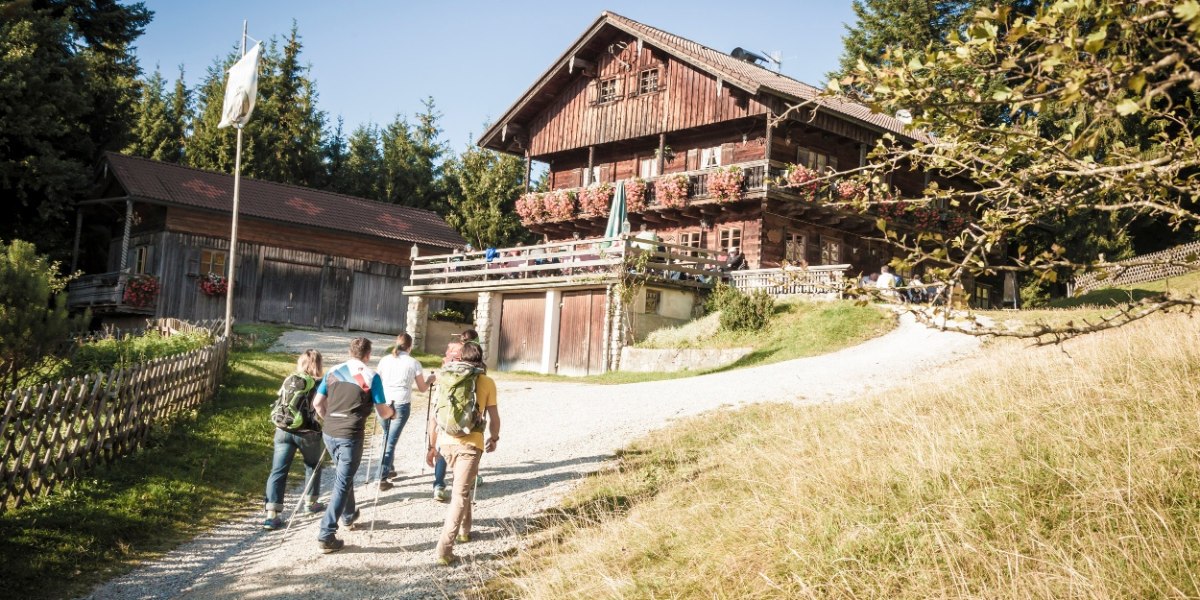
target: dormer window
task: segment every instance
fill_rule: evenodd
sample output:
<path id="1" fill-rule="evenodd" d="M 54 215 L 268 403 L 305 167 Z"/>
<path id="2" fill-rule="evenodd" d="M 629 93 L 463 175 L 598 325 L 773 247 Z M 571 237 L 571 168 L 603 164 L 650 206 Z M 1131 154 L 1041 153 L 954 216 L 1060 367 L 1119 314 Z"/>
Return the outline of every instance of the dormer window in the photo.
<path id="1" fill-rule="evenodd" d="M 619 99 L 619 81 L 616 77 L 599 81 L 598 100 L 599 103 L 607 103 Z"/>
<path id="2" fill-rule="evenodd" d="M 659 88 L 659 68 L 654 68 L 641 71 L 638 81 L 638 95 L 656 92 Z"/>

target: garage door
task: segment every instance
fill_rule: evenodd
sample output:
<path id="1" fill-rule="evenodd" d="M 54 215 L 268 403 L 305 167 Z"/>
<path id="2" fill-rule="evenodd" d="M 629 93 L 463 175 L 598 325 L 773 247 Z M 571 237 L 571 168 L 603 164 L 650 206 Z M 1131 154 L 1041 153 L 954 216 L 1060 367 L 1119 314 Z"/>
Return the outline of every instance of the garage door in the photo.
<path id="1" fill-rule="evenodd" d="M 256 313 L 259 321 L 293 324 L 318 327 L 319 311 L 321 297 L 321 267 L 269 260 L 263 262 L 263 276 L 260 285 L 260 295 Z"/>
<path id="2" fill-rule="evenodd" d="M 604 372 L 603 337 L 605 317 L 605 292 L 601 290 L 563 292 L 559 336 L 557 373 L 564 375 L 580 375 L 599 374 Z"/>
<path id="3" fill-rule="evenodd" d="M 500 321 L 498 366 L 501 371 L 512 371 L 517 370 L 540 371 L 543 340 L 545 293 L 504 295 L 501 302 L 501 317 Z"/>
<path id="4" fill-rule="evenodd" d="M 349 329 L 391 334 L 397 334 L 403 331 L 406 325 L 407 297 L 402 294 L 402 288 L 407 284 L 407 280 L 397 277 L 360 273 L 354 273 L 352 298 L 349 319 Z"/>

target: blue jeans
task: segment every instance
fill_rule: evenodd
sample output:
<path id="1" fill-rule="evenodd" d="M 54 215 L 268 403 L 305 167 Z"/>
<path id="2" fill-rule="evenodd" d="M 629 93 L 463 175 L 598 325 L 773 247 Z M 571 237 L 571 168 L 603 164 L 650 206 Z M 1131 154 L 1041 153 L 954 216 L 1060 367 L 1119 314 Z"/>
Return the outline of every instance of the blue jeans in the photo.
<path id="1" fill-rule="evenodd" d="M 381 460 L 381 468 L 380 479 L 385 474 L 394 473 L 394 452 L 399 437 L 410 415 L 411 404 L 405 403 L 394 407 L 397 414 L 391 419 L 381 420 L 385 444 Z"/>
<path id="2" fill-rule="evenodd" d="M 333 538 L 338 528 L 338 517 L 352 518 L 356 510 L 354 491 L 354 478 L 361 460 L 363 451 L 363 438 L 334 438 L 327 435 L 323 435 L 325 445 L 331 457 L 335 470 L 335 474 L 330 501 L 324 516 L 321 521 L 318 540 L 323 541 Z"/>
<path id="3" fill-rule="evenodd" d="M 434 488 L 445 487 L 445 480 L 447 469 L 447 462 L 446 460 L 439 451 L 436 455 L 434 469 L 434 479 L 433 486 Z"/>
<path id="4" fill-rule="evenodd" d="M 265 509 L 279 512 L 284 510 L 283 500 L 289 472 L 296 450 L 300 450 L 305 466 L 305 481 L 309 487 L 308 496 L 309 503 L 315 502 L 320 494 L 320 476 L 321 469 L 320 460 L 322 452 L 320 434 L 316 432 L 298 434 L 276 429 L 274 437 L 274 448 L 271 472 L 266 483 L 265 498 Z"/>

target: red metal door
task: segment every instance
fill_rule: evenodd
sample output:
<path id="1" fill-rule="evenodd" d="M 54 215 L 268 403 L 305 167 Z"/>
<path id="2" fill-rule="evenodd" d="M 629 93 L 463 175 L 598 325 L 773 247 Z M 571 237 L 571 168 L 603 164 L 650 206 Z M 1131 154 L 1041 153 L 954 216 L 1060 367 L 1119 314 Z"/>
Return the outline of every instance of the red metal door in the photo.
<path id="1" fill-rule="evenodd" d="M 523 370 L 528 371 L 539 371 L 541 366 L 545 312 L 545 294 L 541 293 L 504 295 L 502 299 L 499 338 L 498 366 L 501 371 Z"/>
<path id="2" fill-rule="evenodd" d="M 559 334 L 557 373 L 565 375 L 580 375 L 599 374 L 604 371 L 603 338 L 605 315 L 605 295 L 603 290 L 563 292 Z"/>

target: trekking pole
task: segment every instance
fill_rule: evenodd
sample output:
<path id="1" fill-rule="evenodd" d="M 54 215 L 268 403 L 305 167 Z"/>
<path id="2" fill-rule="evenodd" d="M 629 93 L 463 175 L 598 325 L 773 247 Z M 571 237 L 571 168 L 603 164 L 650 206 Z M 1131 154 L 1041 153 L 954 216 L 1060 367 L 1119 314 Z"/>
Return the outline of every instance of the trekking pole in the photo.
<path id="1" fill-rule="evenodd" d="M 322 443 L 322 452 L 317 462 L 317 466 L 313 471 L 312 475 L 309 476 L 302 493 L 291 515 L 288 520 L 288 524 L 281 536 L 281 546 L 286 540 L 286 534 L 289 530 L 296 515 L 304 501 L 308 496 L 314 480 L 320 471 L 320 465 L 326 453 L 326 449 Z"/>
<path id="2" fill-rule="evenodd" d="M 377 465 L 376 474 L 377 480 L 382 474 L 382 457 L 387 435 L 382 435 L 381 421 L 376 414 L 376 431 L 380 433 L 380 440 L 376 447 L 376 463 Z M 372 509 L 371 522 L 368 534 L 368 542 L 372 538 L 378 507 L 378 501 L 381 491 L 380 486 L 376 485 Z M 368 463 L 367 481 L 370 482 L 370 467 Z"/>
<path id="3" fill-rule="evenodd" d="M 425 452 L 421 459 L 421 475 L 423 476 L 429 449 L 430 449 L 429 434 L 431 415 L 430 413 L 431 409 L 432 397 L 435 385 L 430 385 L 427 394 L 427 410 L 425 414 L 425 434 L 424 438 L 425 448 Z"/>

